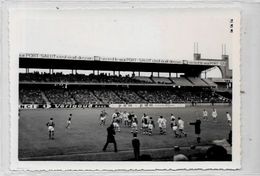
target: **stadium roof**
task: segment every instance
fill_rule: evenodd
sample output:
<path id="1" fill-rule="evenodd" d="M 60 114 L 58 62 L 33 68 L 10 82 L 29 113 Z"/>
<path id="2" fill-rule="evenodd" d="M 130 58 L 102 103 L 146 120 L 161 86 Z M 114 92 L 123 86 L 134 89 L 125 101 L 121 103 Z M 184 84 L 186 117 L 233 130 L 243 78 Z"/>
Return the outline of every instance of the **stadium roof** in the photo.
<path id="1" fill-rule="evenodd" d="M 89 70 L 116 71 L 131 71 L 154 72 L 164 72 L 181 73 L 198 74 L 207 69 L 217 66 L 225 66 L 225 62 L 220 60 L 208 61 L 199 61 L 177 60 L 154 59 L 134 58 L 108 58 L 96 56 L 91 57 L 79 56 L 58 55 L 54 54 L 48 54 L 26 53 L 21 53 L 19 56 L 19 68 L 25 68 L 48 69 L 66 69 Z"/>

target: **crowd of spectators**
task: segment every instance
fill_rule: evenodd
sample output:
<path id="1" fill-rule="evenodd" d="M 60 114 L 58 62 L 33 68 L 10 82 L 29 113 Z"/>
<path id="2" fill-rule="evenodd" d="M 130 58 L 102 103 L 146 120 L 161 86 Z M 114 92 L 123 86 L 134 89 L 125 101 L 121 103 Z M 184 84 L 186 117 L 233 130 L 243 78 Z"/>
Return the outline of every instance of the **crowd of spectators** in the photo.
<path id="1" fill-rule="evenodd" d="M 42 96 L 42 94 L 40 90 L 38 89 L 34 90 L 30 89 L 20 89 L 19 94 L 20 103 L 25 104 L 44 104 L 45 101 L 44 100 Z"/>
<path id="2" fill-rule="evenodd" d="M 135 91 L 131 90 L 127 90 L 128 89 L 124 90 L 115 90 L 116 94 L 122 99 L 126 102 L 124 103 L 137 103 L 135 102 L 142 103 L 147 103 L 147 101 L 142 98 L 140 97 L 142 96 L 137 95 Z"/>
<path id="3" fill-rule="evenodd" d="M 69 90 L 63 89 L 48 89 L 50 90 L 45 90 L 44 93 L 46 97 L 49 101 L 50 103 L 55 104 L 74 104 L 76 103 L 71 94 Z"/>
<path id="4" fill-rule="evenodd" d="M 96 89 L 98 90 L 94 90 L 94 94 L 101 99 L 103 103 L 107 104 L 118 103 L 124 103 L 124 101 L 117 96 L 113 90 L 109 89 L 98 89 L 100 90 Z"/>
<path id="5" fill-rule="evenodd" d="M 87 89 L 78 89 L 76 90 L 71 90 L 71 92 L 70 92 L 77 104 L 100 104 L 103 102 L 97 98 L 93 93 L 93 92 Z"/>
<path id="6" fill-rule="evenodd" d="M 114 104 L 118 103 L 122 104 L 137 103 L 197 103 L 229 103 L 231 100 L 223 96 L 215 93 L 209 89 L 205 90 L 204 89 L 198 90 L 185 90 L 177 88 L 178 89 L 162 89 L 152 88 L 147 87 L 146 89 L 131 89 L 127 88 L 123 89 L 101 88 L 94 89 L 82 88 L 77 89 L 61 88 L 51 88 L 46 90 L 34 89 L 36 90 L 28 89 L 20 89 L 19 99 L 22 104 L 43 104 L 47 103 L 58 104 Z"/>
<path id="7" fill-rule="evenodd" d="M 19 79 L 20 81 L 39 82 L 78 82 L 97 83 L 150 83 L 150 82 L 143 80 L 135 79 L 135 77 L 128 75 L 124 76 L 120 75 L 111 75 L 103 73 L 102 73 L 98 75 L 91 74 L 87 75 L 83 74 L 70 74 L 66 75 L 62 73 L 52 73 L 54 74 L 44 73 L 35 72 L 33 73 L 20 73 L 19 75 Z"/>
<path id="8" fill-rule="evenodd" d="M 175 102 L 174 99 L 175 101 L 176 95 L 172 92 L 171 92 L 168 90 L 151 90 L 147 89 L 149 90 L 139 90 L 138 89 L 137 94 L 142 97 L 149 103 L 166 103 Z"/>

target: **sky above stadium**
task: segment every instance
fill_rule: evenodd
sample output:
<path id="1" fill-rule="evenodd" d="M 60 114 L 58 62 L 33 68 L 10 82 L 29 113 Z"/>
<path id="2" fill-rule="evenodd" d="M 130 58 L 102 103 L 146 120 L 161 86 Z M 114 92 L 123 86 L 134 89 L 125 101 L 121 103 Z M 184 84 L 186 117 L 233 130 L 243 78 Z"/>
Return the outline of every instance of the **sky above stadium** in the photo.
<path id="1" fill-rule="evenodd" d="M 11 13 L 12 22 L 11 25 L 19 26 L 19 30 L 15 30 L 13 35 L 17 51 L 20 52 L 77 55 L 89 56 L 120 57 L 147 58 L 182 60 L 193 60 L 194 44 L 197 41 L 202 58 L 220 59 L 222 51 L 222 44 L 226 44 L 226 52 L 232 60 L 234 37 L 234 33 L 230 33 L 230 19 L 234 19 L 234 32 L 236 32 L 237 11 L 210 9 L 206 10 L 196 9 L 192 10 L 184 9 L 180 10 L 174 9 L 156 9 L 150 10 L 140 9 L 108 10 L 110 9 L 94 10 L 56 10 L 21 10 Z"/>

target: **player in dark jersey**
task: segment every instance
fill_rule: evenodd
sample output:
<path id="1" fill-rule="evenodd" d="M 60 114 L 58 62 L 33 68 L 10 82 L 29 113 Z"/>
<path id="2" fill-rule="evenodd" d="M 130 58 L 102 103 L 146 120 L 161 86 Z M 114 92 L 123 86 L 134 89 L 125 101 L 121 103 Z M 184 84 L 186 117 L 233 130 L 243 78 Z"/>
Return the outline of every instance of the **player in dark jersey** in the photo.
<path id="1" fill-rule="evenodd" d="M 150 135 L 151 136 L 153 132 L 153 127 L 154 129 L 155 125 L 152 117 L 150 117 L 148 123 L 148 135 Z"/>
<path id="2" fill-rule="evenodd" d="M 68 119 L 67 122 L 66 129 L 69 129 L 71 124 L 72 116 L 72 114 L 70 114 Z"/>
<path id="3" fill-rule="evenodd" d="M 53 120 L 53 118 L 50 118 L 49 122 L 46 123 L 46 125 L 48 128 L 49 135 L 49 139 L 52 139 L 53 141 L 54 137 L 54 130 L 55 124 Z"/>
<path id="4" fill-rule="evenodd" d="M 148 119 L 147 118 L 143 118 L 142 121 L 142 131 L 144 135 L 148 135 Z"/>
<path id="5" fill-rule="evenodd" d="M 129 112 L 128 119 L 128 127 L 131 127 L 132 125 L 132 123 L 134 115 L 132 111 L 130 114 Z"/>

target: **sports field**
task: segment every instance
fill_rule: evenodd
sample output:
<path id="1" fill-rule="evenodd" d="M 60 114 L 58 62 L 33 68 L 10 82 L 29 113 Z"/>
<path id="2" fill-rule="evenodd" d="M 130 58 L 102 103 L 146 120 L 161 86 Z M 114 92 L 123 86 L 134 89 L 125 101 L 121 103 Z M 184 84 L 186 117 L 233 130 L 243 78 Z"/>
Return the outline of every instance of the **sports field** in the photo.
<path id="1" fill-rule="evenodd" d="M 121 132 L 115 135 L 119 152 L 118 152 L 113 159 L 113 155 L 109 155 L 109 158 L 106 158 L 107 153 L 113 152 L 113 144 L 108 144 L 107 152 L 103 152 L 102 149 L 106 141 L 106 137 L 107 133 L 106 129 L 111 122 L 111 116 L 115 111 L 115 109 L 109 108 L 105 109 L 109 116 L 107 120 L 106 126 L 99 126 L 99 115 L 102 109 L 98 108 L 88 108 L 84 109 L 48 109 L 26 110 L 21 110 L 19 122 L 19 159 L 24 160 L 30 160 L 36 158 L 55 156 L 58 161 L 57 156 L 67 155 L 66 160 L 73 160 L 71 156 L 79 154 L 87 154 L 83 160 L 120 160 L 120 153 L 127 153 L 127 151 L 132 151 L 131 139 L 132 140 L 131 128 L 125 127 L 121 127 Z M 201 146 L 210 144 L 214 140 L 227 138 L 230 128 L 227 122 L 226 115 L 227 111 L 232 113 L 231 106 L 215 106 L 218 113 L 217 122 L 213 122 L 211 115 L 212 110 L 212 106 L 196 106 L 198 107 L 175 108 L 141 108 L 137 109 L 131 108 L 126 109 L 120 108 L 119 111 L 124 111 L 133 112 L 137 115 L 139 123 L 144 112 L 149 116 L 153 117 L 156 126 L 152 136 L 138 134 L 141 145 L 141 151 L 146 151 L 143 153 L 149 153 L 149 151 L 153 151 L 170 148 L 172 149 L 175 145 L 187 147 L 193 145 L 197 145 L 194 126 L 189 125 L 189 122 L 195 121 L 197 117 L 201 117 L 203 108 L 207 110 L 209 114 L 209 121 L 202 121 L 201 128 Z M 185 131 L 188 135 L 187 137 L 175 138 L 170 127 L 170 114 L 173 113 L 176 118 L 181 117 L 185 122 Z M 159 135 L 157 120 L 160 115 L 164 116 L 167 120 L 167 135 Z M 49 140 L 46 124 L 51 116 L 54 118 L 55 125 L 55 140 Z M 72 113 L 72 123 L 70 129 L 66 129 L 66 122 L 70 113 Z M 89 153 L 90 158 L 86 158 Z M 137 126 L 141 127 L 140 122 Z"/>

